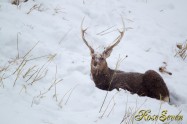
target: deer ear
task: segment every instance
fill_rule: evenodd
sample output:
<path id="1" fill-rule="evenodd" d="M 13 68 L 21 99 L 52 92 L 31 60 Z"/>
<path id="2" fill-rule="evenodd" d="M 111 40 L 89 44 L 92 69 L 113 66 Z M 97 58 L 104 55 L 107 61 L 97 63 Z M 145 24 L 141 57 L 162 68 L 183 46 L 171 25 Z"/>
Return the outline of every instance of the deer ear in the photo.
<path id="1" fill-rule="evenodd" d="M 108 58 L 110 55 L 113 49 L 108 49 L 110 50 L 105 50 L 103 53 L 104 58 Z"/>

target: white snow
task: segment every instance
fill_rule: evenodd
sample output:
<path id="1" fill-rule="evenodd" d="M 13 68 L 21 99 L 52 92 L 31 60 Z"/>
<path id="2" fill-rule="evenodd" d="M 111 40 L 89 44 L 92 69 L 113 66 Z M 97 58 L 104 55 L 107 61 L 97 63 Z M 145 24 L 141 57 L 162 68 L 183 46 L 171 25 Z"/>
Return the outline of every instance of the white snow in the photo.
<path id="1" fill-rule="evenodd" d="M 136 110 L 151 110 L 151 115 L 161 114 L 162 110 L 167 110 L 169 115 L 177 115 L 180 111 L 183 116 L 183 120 L 178 122 L 174 121 L 157 122 L 153 121 L 133 121 L 134 124 L 155 123 L 164 123 L 169 122 L 173 124 L 187 122 L 187 76 L 187 60 L 183 60 L 179 57 L 174 57 L 177 43 L 182 43 L 186 41 L 187 37 L 186 33 L 187 29 L 186 0 L 101 0 L 30 0 L 17 6 L 10 3 L 10 0 L 1 0 L 0 3 L 0 124 L 120 124 L 126 114 L 127 119 L 121 123 L 125 124 Z M 109 67 L 114 68 L 120 54 L 121 58 L 128 56 L 120 65 L 119 69 L 127 72 L 131 71 L 144 73 L 147 70 L 152 69 L 160 73 L 167 85 L 171 96 L 171 104 L 161 102 L 161 101 L 147 97 L 140 97 L 135 94 L 133 95 L 126 91 L 122 90 L 119 92 L 115 90 L 109 92 L 102 108 L 101 112 L 99 112 L 107 92 L 96 88 L 90 76 L 90 55 L 89 50 L 83 42 L 80 33 L 81 20 L 85 17 L 83 28 L 88 28 L 86 37 L 92 46 L 98 51 L 102 48 L 110 44 L 118 35 L 117 31 L 100 36 L 96 34 L 112 26 L 114 27 L 107 31 L 112 31 L 122 27 L 121 15 L 123 17 L 126 29 L 125 35 L 119 45 L 115 47 L 109 59 L 107 60 Z M 167 70 L 172 72 L 172 76 L 165 74 L 159 72 L 158 67 L 163 66 L 163 62 L 168 63 Z M 44 56 L 44 57 L 28 61 L 21 69 L 19 66 L 23 61 L 22 57 L 32 50 L 26 57 L 29 59 Z M 30 77 L 37 70 L 42 69 L 38 75 L 42 78 L 30 85 L 36 75 Z M 23 75 L 32 67 L 34 68 L 24 79 Z M 19 52 L 19 59 L 15 59 Z M 55 59 L 49 60 L 53 55 Z M 17 49 L 17 40 L 18 42 L 18 50 Z M 34 5 L 36 9 L 32 9 Z"/>

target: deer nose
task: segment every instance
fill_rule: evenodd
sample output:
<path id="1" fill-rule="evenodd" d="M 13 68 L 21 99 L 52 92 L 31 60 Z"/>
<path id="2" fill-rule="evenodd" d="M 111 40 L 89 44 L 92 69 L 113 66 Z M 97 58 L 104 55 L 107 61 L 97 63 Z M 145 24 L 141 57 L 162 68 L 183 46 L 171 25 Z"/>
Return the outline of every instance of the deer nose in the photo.
<path id="1" fill-rule="evenodd" d="M 97 62 L 94 62 L 94 66 L 97 66 Z"/>

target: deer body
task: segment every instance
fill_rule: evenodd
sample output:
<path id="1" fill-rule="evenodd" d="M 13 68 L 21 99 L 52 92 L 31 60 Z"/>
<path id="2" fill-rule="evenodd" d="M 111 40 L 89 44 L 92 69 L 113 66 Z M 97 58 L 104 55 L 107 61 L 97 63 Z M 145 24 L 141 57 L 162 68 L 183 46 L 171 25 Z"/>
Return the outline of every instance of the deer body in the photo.
<path id="1" fill-rule="evenodd" d="M 169 102 L 169 93 L 167 87 L 164 82 L 164 81 L 160 75 L 156 72 L 152 70 L 150 70 L 146 71 L 143 75 L 142 73 L 128 72 L 119 71 L 108 68 L 107 69 L 102 71 L 96 70 L 96 69 L 91 67 L 91 73 L 95 84 L 99 89 L 111 91 L 111 90 L 115 89 L 119 90 L 119 88 L 126 90 L 127 90 L 133 94 L 135 93 L 141 96 L 146 96 L 154 98 L 163 100 Z"/>
<path id="2" fill-rule="evenodd" d="M 124 34 L 124 29 L 123 31 L 119 31 L 120 35 L 116 38 L 113 44 L 109 46 L 101 53 L 96 53 L 94 49 L 89 45 L 85 38 L 85 33 L 87 29 L 83 30 L 84 29 L 81 29 L 82 37 L 83 40 L 90 50 L 91 58 L 92 56 L 91 63 L 91 72 L 95 85 L 100 89 L 110 91 L 114 89 L 120 90 L 119 89 L 119 88 L 130 91 L 131 93 L 135 93 L 141 96 L 146 96 L 169 102 L 169 92 L 167 87 L 164 81 L 160 75 L 156 72 L 152 70 L 149 70 L 144 73 L 126 72 L 111 69 L 108 67 L 106 59 L 109 57 L 113 49 L 121 40 Z"/>

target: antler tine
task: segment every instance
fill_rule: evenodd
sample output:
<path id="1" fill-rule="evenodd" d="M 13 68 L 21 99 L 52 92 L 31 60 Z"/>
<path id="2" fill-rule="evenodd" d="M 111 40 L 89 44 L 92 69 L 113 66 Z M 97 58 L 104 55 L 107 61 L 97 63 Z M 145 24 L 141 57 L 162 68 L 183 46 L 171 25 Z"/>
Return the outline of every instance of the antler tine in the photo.
<path id="1" fill-rule="evenodd" d="M 111 50 L 120 42 L 124 35 L 125 31 L 125 25 L 122 17 L 121 16 L 123 25 L 123 30 L 121 32 L 118 28 L 118 30 L 120 34 L 114 41 L 112 45 L 108 46 L 105 51 L 106 52 Z"/>
<path id="2" fill-rule="evenodd" d="M 84 42 L 88 47 L 90 49 L 91 53 L 94 53 L 94 49 L 89 45 L 85 38 L 85 35 L 84 35 L 86 31 L 88 28 L 84 29 L 82 27 L 84 21 L 84 17 L 81 23 L 81 35 Z"/>

